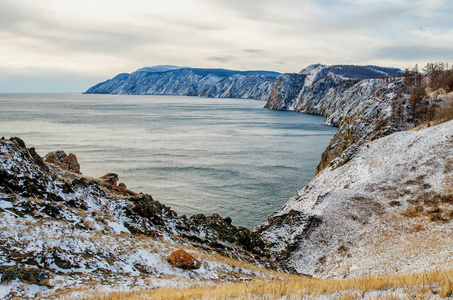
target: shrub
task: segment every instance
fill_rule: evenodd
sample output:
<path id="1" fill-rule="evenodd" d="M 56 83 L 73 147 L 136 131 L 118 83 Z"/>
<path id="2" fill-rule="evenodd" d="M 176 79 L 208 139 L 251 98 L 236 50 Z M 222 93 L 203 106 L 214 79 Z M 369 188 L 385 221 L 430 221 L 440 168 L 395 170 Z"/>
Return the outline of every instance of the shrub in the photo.
<path id="1" fill-rule="evenodd" d="M 411 206 L 407 207 L 407 208 L 403 213 L 404 216 L 413 218 L 419 216 L 421 212 L 423 212 L 424 211 L 423 206 L 419 205 L 415 206 Z"/>

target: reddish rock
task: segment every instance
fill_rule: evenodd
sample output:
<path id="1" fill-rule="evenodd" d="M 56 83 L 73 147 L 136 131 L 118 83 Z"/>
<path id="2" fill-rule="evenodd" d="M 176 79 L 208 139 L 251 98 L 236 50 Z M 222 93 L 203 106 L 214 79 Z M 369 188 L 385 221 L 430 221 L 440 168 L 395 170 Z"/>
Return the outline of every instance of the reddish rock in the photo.
<path id="1" fill-rule="evenodd" d="M 119 179 L 118 174 L 114 173 L 108 173 L 103 176 L 99 179 L 105 183 L 112 185 L 117 186 L 118 181 Z"/>
<path id="2" fill-rule="evenodd" d="M 106 188 L 115 193 L 124 195 L 135 196 L 138 194 L 126 188 L 126 186 L 123 182 L 118 185 L 118 181 L 119 179 L 118 174 L 114 173 L 108 173 L 103 176 L 97 179 L 97 182 L 102 186 Z"/>
<path id="3" fill-rule="evenodd" d="M 45 161 L 53 164 L 59 166 L 64 169 L 72 172 L 81 174 L 80 170 L 80 166 L 77 159 L 76 155 L 70 152 L 68 156 L 64 151 L 59 150 L 57 151 L 48 153 L 44 158 Z"/>
<path id="4" fill-rule="evenodd" d="M 134 196 L 138 195 L 138 194 L 121 186 L 113 185 L 108 186 L 108 188 L 114 192 L 125 195 Z"/>
<path id="5" fill-rule="evenodd" d="M 176 267 L 188 270 L 197 269 L 201 268 L 201 262 L 183 250 L 178 250 L 173 252 L 170 256 L 168 260 L 170 264 Z"/>

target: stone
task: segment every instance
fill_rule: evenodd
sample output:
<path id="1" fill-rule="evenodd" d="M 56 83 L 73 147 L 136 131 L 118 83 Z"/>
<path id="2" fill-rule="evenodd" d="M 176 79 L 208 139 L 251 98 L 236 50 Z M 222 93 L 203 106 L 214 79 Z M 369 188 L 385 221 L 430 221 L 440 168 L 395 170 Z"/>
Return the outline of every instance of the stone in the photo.
<path id="1" fill-rule="evenodd" d="M 201 262 L 185 251 L 183 250 L 177 250 L 172 253 L 169 258 L 168 261 L 172 266 L 187 270 L 198 269 L 201 267 Z"/>
<path id="2" fill-rule="evenodd" d="M 45 163 L 43 159 L 39 155 L 36 151 L 34 147 L 31 147 L 28 151 L 31 156 L 35 162 L 41 169 L 42 170 L 47 173 L 49 172 L 49 168 Z"/>
<path id="3" fill-rule="evenodd" d="M 14 142 L 19 146 L 22 148 L 26 148 L 26 144 L 25 143 L 21 138 L 17 137 L 12 137 L 11 136 L 10 141 Z"/>
<path id="4" fill-rule="evenodd" d="M 71 153 L 70 152 L 68 156 L 64 151 L 60 150 L 56 150 L 58 151 L 51 152 L 47 154 L 44 158 L 45 161 L 53 164 L 59 166 L 64 169 L 75 173 L 81 174 L 80 170 L 80 166 L 78 162 L 77 158 L 75 154 Z"/>
<path id="5" fill-rule="evenodd" d="M 102 180 L 105 183 L 112 185 L 117 185 L 119 179 L 118 174 L 114 173 L 108 173 L 98 179 Z"/>

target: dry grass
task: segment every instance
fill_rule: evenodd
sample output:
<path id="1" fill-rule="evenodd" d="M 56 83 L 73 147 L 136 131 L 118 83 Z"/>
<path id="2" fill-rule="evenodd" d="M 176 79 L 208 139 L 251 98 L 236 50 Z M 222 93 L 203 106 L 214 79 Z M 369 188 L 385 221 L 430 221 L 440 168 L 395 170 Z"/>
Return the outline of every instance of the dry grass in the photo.
<path id="1" fill-rule="evenodd" d="M 363 295 L 375 291 L 381 291 L 381 295 L 377 295 L 375 299 L 394 299 L 403 292 L 407 299 L 428 298 L 434 295 L 438 295 L 443 298 L 453 296 L 453 271 L 445 270 L 436 272 L 405 275 L 398 275 L 341 280 L 326 280 L 282 274 L 276 279 L 268 281 L 263 281 L 228 283 L 206 286 L 197 286 L 179 289 L 169 288 L 163 288 L 149 291 L 115 292 L 108 294 L 92 294 L 81 299 L 91 300 L 136 299 L 178 299 L 182 300 L 189 299 L 278 299 L 284 296 L 288 299 L 310 298 L 322 295 L 330 295 L 336 299 L 361 299 Z"/>
<path id="2" fill-rule="evenodd" d="M 434 124 L 436 124 L 448 121 L 453 119 L 453 98 L 447 98 L 447 99 L 444 105 L 436 110 L 433 120 L 432 120 Z"/>

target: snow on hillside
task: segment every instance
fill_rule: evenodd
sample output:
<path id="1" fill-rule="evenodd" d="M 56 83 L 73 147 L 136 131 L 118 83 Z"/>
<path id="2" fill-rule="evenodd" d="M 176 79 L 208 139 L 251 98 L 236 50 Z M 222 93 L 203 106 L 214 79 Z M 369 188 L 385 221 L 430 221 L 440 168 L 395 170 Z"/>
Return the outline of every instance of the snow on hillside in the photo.
<path id="1" fill-rule="evenodd" d="M 137 194 L 115 185 L 67 171 L 43 161 L 33 148 L 25 148 L 24 142 L 17 138 L 0 140 L 0 269 L 2 280 L 0 298 L 31 297 L 47 298 L 60 292 L 69 293 L 72 289 L 103 288 L 109 290 L 132 290 L 157 287 L 201 284 L 203 280 L 250 280 L 256 278 L 269 278 L 273 276 L 255 266 L 274 264 L 261 262 L 259 257 L 246 251 L 246 247 L 255 247 L 249 230 L 231 225 L 231 219 L 223 219 L 217 215 L 210 216 L 198 215 L 189 218 L 179 217 L 169 208 L 152 199 L 149 195 Z M 201 268 L 192 270 L 186 270 L 175 267 L 168 262 L 169 255 L 177 249 L 184 249 L 201 261 Z M 253 265 L 219 256 L 219 254 L 255 263 Z M 4 282 L 7 273 L 11 280 Z"/>
<path id="2" fill-rule="evenodd" d="M 157 66 L 155 67 L 146 67 L 138 70 L 130 74 L 121 74 L 111 79 L 96 85 L 88 89 L 85 93 L 92 94 L 117 94 L 140 95 L 174 95 L 195 96 L 213 98 L 235 98 L 252 99 L 266 101 L 270 92 L 273 80 L 281 73 L 266 71 L 237 71 L 222 69 L 210 69 L 182 68 L 171 66 Z"/>
<path id="3" fill-rule="evenodd" d="M 323 170 L 306 186 L 301 190 L 277 213 L 269 218 L 267 222 L 256 229 L 261 235 L 274 258 L 301 273 L 322 277 L 361 276 L 453 268 L 453 232 L 453 125 L 453 120 L 447 123 L 416 131 L 399 132 L 359 147 L 351 161 L 335 169 L 328 167 Z"/>

